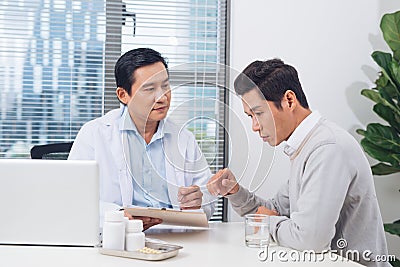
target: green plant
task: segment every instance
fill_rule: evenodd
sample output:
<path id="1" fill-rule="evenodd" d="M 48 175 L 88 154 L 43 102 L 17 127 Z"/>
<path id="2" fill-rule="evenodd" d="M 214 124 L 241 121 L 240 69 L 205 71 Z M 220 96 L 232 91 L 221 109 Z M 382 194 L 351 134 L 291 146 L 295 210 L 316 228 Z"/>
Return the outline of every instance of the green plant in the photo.
<path id="1" fill-rule="evenodd" d="M 376 87 L 369 89 L 362 89 L 361 94 L 374 102 L 373 111 L 380 117 L 387 122 L 388 126 L 378 123 L 371 123 L 367 125 L 366 130 L 358 129 L 357 133 L 364 136 L 360 143 L 367 154 L 380 162 L 371 167 L 372 171 L 374 175 L 386 175 L 400 172 L 400 11 L 389 14 L 385 14 L 382 18 L 380 26 L 384 39 L 394 54 L 378 51 L 372 52 L 372 57 L 381 69 L 379 76 L 375 82 Z M 386 232 L 400 236 L 400 220 L 390 224 L 383 224 Z M 397 258 L 395 262 L 391 262 L 393 266 L 400 266 L 400 262 Z"/>

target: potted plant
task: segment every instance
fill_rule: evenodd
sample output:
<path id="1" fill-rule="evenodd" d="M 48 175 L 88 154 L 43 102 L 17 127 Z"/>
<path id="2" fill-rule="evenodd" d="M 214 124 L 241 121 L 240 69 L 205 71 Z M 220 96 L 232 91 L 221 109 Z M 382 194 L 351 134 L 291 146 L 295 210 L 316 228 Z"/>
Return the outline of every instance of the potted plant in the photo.
<path id="1" fill-rule="evenodd" d="M 376 63 L 380 66 L 381 70 L 375 83 L 376 87 L 369 89 L 362 89 L 361 94 L 374 102 L 373 111 L 386 122 L 385 125 L 380 123 L 371 123 L 367 125 L 366 130 L 358 129 L 357 133 L 364 136 L 360 143 L 367 154 L 380 162 L 371 167 L 372 171 L 374 175 L 386 175 L 400 172 L 400 11 L 393 13 L 384 15 L 381 20 L 380 27 L 382 31 L 384 39 L 392 51 L 392 53 L 378 51 L 372 52 L 372 57 Z M 385 231 L 392 234 L 400 236 L 400 219 L 392 223 L 384 224 Z M 400 261 L 398 259 L 390 263 L 394 266 L 400 266 Z"/>

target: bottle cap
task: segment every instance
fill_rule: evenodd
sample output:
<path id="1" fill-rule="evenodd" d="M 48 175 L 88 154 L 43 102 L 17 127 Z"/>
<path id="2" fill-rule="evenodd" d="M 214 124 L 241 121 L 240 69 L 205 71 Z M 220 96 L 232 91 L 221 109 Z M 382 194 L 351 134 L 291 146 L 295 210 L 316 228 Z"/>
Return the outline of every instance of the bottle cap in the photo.
<path id="1" fill-rule="evenodd" d="M 120 222 L 124 220 L 124 212 L 122 211 L 106 211 L 104 217 L 105 221 L 118 222 Z"/>
<path id="2" fill-rule="evenodd" d="M 135 220 L 129 220 L 126 226 L 126 231 L 129 232 L 142 232 L 143 230 L 143 224 L 142 220 L 138 220 L 134 219 Z"/>

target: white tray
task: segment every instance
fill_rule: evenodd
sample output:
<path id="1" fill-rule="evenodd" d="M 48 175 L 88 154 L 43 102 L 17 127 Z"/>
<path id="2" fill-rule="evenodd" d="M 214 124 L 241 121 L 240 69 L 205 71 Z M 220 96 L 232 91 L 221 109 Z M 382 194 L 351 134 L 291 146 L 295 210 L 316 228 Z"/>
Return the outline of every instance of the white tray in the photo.
<path id="1" fill-rule="evenodd" d="M 183 248 L 182 246 L 172 245 L 173 244 L 158 243 L 150 242 L 146 241 L 145 246 L 162 252 L 158 254 L 147 254 L 137 251 L 132 251 L 134 252 L 129 251 L 113 250 L 109 249 L 99 248 L 99 252 L 104 255 L 114 256 L 121 257 L 136 259 L 152 261 L 158 261 L 170 258 L 175 256 L 178 254 L 179 250 Z"/>

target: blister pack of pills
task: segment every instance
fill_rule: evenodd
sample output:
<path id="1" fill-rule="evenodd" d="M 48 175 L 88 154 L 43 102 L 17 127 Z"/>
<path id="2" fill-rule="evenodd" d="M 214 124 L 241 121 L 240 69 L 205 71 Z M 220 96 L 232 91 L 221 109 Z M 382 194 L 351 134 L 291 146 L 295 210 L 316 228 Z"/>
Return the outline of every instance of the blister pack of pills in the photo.
<path id="1" fill-rule="evenodd" d="M 121 257 L 136 259 L 154 261 L 158 261 L 170 258 L 176 256 L 183 247 L 175 245 L 164 243 L 158 243 L 150 242 L 146 241 L 145 247 L 139 250 L 135 251 L 109 250 L 109 249 L 99 248 L 99 252 L 104 255 L 114 256 Z"/>

